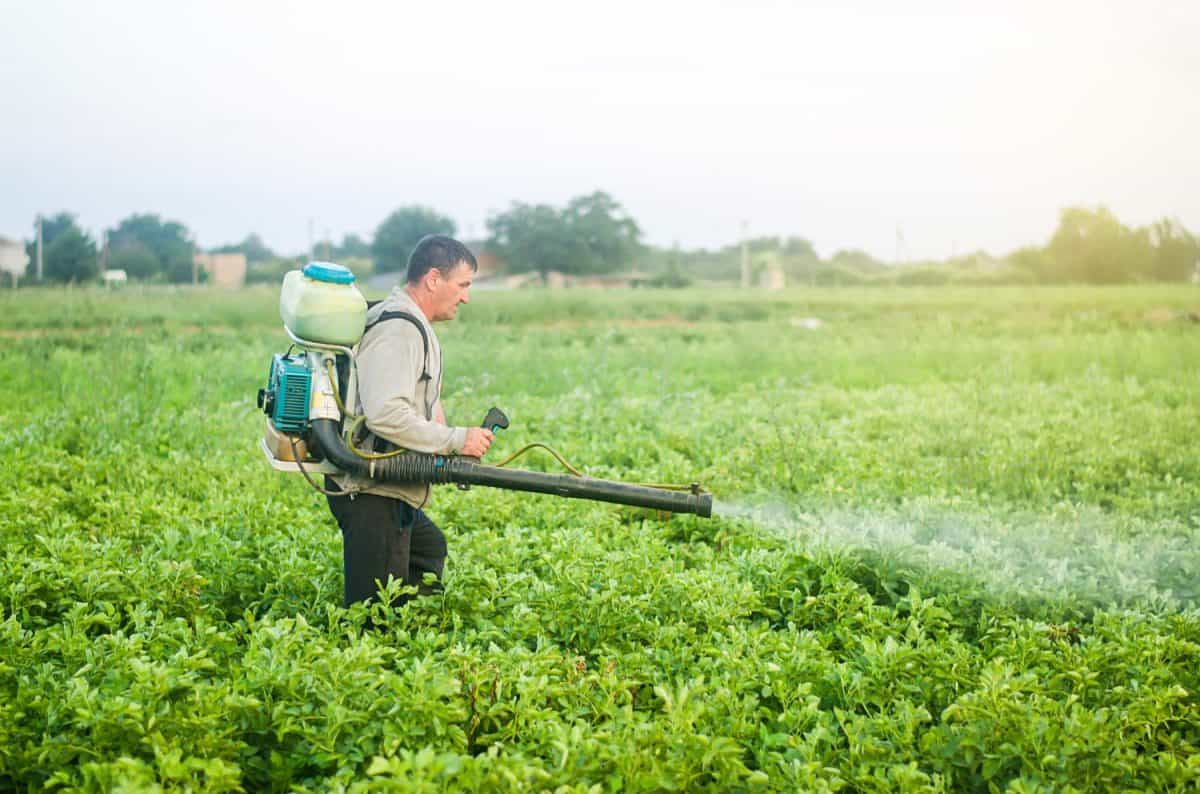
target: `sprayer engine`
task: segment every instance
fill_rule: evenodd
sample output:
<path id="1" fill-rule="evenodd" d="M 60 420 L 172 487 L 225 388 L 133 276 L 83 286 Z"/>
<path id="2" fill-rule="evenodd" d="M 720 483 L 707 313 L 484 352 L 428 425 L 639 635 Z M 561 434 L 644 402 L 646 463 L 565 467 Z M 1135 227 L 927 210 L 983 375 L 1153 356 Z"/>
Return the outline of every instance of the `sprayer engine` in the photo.
<path id="1" fill-rule="evenodd" d="M 309 406 L 312 381 L 312 370 L 306 354 L 290 354 L 275 354 L 272 359 L 266 389 L 259 389 L 257 402 L 276 429 L 284 433 L 301 434 L 309 431 Z"/>
<path id="2" fill-rule="evenodd" d="M 475 485 L 595 500 L 710 517 L 713 497 L 695 484 L 675 487 L 631 484 L 585 477 L 555 454 L 573 474 L 555 474 L 506 468 L 481 464 L 476 458 L 398 450 L 384 454 L 356 449 L 353 429 L 364 420 L 346 411 L 355 404 L 356 383 L 353 346 L 363 333 L 367 305 L 353 284 L 354 278 L 348 269 L 328 263 L 311 263 L 301 271 L 291 271 L 285 278 L 280 304 L 285 330 L 295 346 L 292 351 L 272 356 L 266 387 L 258 391 L 258 405 L 267 416 L 261 448 L 271 465 L 278 470 L 301 473 L 315 488 L 329 493 L 313 479 L 313 474 L 351 475 L 387 483 L 455 484 L 463 488 Z M 508 427 L 508 418 L 497 408 L 490 409 L 482 424 L 494 432 Z M 523 451 L 545 445 L 531 443 Z"/>

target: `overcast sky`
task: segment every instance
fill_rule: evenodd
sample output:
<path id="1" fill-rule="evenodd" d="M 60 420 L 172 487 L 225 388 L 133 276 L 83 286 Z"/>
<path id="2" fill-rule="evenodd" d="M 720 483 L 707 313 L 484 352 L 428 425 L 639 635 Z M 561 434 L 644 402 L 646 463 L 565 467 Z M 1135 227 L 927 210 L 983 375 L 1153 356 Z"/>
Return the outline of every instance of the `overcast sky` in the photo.
<path id="1" fill-rule="evenodd" d="M 456 219 L 462 236 L 483 236 L 487 215 L 516 201 L 557 203 L 600 188 L 620 200 L 654 244 L 715 247 L 736 241 L 744 219 L 751 235 L 802 235 L 824 255 L 853 246 L 892 261 L 901 229 L 907 258 L 942 257 L 980 248 L 999 253 L 1048 239 L 1061 206 L 1103 203 L 1132 225 L 1170 214 L 1200 233 L 1200 2 L 875 2 L 871 3 L 697 2 L 277 3 L 0 2 L 0 234 L 28 237 L 35 213 L 71 210 L 95 234 L 133 212 L 152 211 L 187 224 L 202 247 L 238 241 L 253 231 L 283 253 L 307 249 L 310 218 L 318 235 L 369 234 L 397 205 L 424 203 Z"/>

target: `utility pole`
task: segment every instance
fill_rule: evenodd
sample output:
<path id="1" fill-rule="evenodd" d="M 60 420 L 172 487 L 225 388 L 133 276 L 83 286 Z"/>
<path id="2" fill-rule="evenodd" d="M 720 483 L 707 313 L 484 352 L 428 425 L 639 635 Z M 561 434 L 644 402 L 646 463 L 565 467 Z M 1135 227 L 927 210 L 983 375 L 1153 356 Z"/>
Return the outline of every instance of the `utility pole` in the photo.
<path id="1" fill-rule="evenodd" d="M 747 289 L 750 285 L 750 271 L 747 236 L 748 221 L 744 220 L 741 223 L 741 286 Z"/>
<path id="2" fill-rule="evenodd" d="M 37 221 L 36 248 L 36 279 L 38 283 L 41 283 L 43 275 L 43 243 L 42 218 L 38 214 Z"/>

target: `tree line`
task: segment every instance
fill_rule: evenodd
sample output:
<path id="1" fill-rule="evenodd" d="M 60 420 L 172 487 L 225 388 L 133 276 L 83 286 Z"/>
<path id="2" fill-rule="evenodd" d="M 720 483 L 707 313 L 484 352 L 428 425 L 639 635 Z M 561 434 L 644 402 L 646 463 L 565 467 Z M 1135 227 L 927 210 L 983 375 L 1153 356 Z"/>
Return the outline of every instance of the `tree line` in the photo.
<path id="1" fill-rule="evenodd" d="M 1106 208 L 1073 207 L 1063 210 L 1055 233 L 1045 246 L 1022 248 L 1010 255 L 1009 260 L 1014 269 L 1030 273 L 1042 283 L 1116 283 L 1132 281 L 1151 281 L 1170 282 L 1196 279 L 1200 265 L 1200 240 L 1175 219 L 1163 218 L 1147 226 L 1134 228 L 1124 225 Z"/>
<path id="2" fill-rule="evenodd" d="M 82 283 L 96 279 L 101 269 L 124 269 L 128 278 L 147 282 L 188 283 L 200 276 L 193 268 L 193 253 L 241 253 L 247 258 L 249 281 L 274 281 L 310 257 L 354 262 L 359 270 L 394 272 L 405 268 L 408 255 L 420 238 L 429 234 L 456 235 L 457 225 L 453 219 L 425 206 L 411 205 L 398 208 L 379 223 L 370 242 L 354 234 L 345 234 L 339 243 L 328 240 L 315 244 L 312 251 L 296 256 L 277 254 L 254 232 L 241 241 L 202 250 L 185 224 L 150 213 L 134 214 L 104 232 L 102 244 L 80 227 L 73 213 L 63 212 L 40 219 L 42 242 L 42 279 L 47 282 Z M 507 264 L 511 272 L 534 270 L 542 272 L 603 273 L 630 267 L 643 250 L 640 228 L 615 199 L 601 191 L 571 199 L 562 209 L 543 204 L 532 205 L 516 202 L 507 210 L 493 214 L 487 221 L 488 238 L 473 242 L 476 248 L 485 249 Z M 36 277 L 36 219 L 33 237 L 25 243 L 29 261 L 26 277 Z"/>
<path id="3" fill-rule="evenodd" d="M 823 259 L 808 240 L 800 237 L 758 237 L 715 250 L 650 250 L 654 263 L 650 269 L 696 278 L 725 281 L 738 279 L 744 249 L 752 268 L 769 263 L 784 271 L 788 283 L 820 286 L 889 284 L 927 286 L 957 283 L 980 285 L 1028 284 L 1096 284 L 1200 281 L 1200 239 L 1176 219 L 1163 218 L 1143 227 L 1131 227 L 1121 223 L 1109 209 L 1102 207 L 1065 207 L 1050 239 L 1044 245 L 1023 247 L 1000 257 L 979 250 L 939 260 L 923 260 L 887 263 L 857 249 L 840 250 Z"/>
<path id="4" fill-rule="evenodd" d="M 1127 227 L 1104 207 L 1070 207 L 1061 211 L 1057 228 L 1044 246 L 1027 246 L 998 258 L 981 251 L 945 260 L 887 264 L 860 250 L 842 250 L 822 259 L 810 241 L 800 236 L 758 237 L 713 250 L 651 247 L 643 242 L 641 227 L 612 196 L 599 191 L 573 198 L 561 206 L 517 202 L 487 218 L 487 238 L 468 242 L 479 251 L 488 251 L 511 273 L 529 272 L 586 275 L 638 270 L 651 275 L 651 283 L 680 287 L 696 280 L 737 281 L 746 257 L 758 268 L 769 265 L 783 271 L 789 283 L 820 285 L 880 283 L 934 284 L 973 280 L 994 283 L 1115 283 L 1145 281 L 1179 282 L 1200 278 L 1200 240 L 1176 219 L 1164 218 L 1144 227 Z M 148 282 L 187 283 L 202 275 L 193 266 L 193 253 L 200 251 L 186 225 L 151 213 L 133 214 L 105 232 L 102 246 L 80 227 L 71 213 L 62 212 L 42 220 L 42 277 L 47 282 L 80 283 L 96 279 L 101 268 L 124 270 L 129 278 Z M 320 243 L 299 257 L 276 254 L 255 232 L 239 242 L 206 249 L 211 253 L 243 253 L 248 261 L 248 281 L 273 282 L 311 256 L 351 264 L 358 273 L 402 271 L 414 245 L 425 234 L 457 234 L 457 225 L 451 218 L 423 205 L 398 207 L 378 224 L 370 241 L 353 234 Z M 33 239 L 27 241 L 28 276 L 35 276 L 36 252 Z"/>

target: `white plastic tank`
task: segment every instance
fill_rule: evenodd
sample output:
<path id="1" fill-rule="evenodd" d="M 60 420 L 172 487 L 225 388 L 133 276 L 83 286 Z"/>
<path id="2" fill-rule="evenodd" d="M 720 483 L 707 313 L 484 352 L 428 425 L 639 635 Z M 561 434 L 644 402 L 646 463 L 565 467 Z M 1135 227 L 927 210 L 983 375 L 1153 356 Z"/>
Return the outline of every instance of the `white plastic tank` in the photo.
<path id="1" fill-rule="evenodd" d="M 364 330 L 367 307 L 365 300 L 355 285 L 355 277 L 348 268 L 334 263 L 322 262 L 311 262 L 301 270 L 289 271 L 284 278 L 280 298 L 280 314 L 285 325 L 296 336 L 309 341 L 347 346 L 356 344 Z"/>

